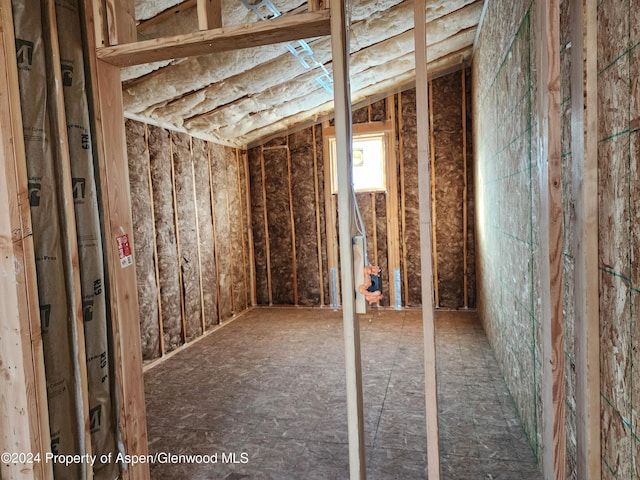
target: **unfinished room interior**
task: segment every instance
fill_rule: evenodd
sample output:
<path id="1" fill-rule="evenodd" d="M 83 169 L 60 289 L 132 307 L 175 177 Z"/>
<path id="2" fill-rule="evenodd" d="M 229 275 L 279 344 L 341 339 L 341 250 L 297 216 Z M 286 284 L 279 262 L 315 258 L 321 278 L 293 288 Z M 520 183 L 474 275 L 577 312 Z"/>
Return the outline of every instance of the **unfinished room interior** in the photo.
<path id="1" fill-rule="evenodd" d="M 640 339 L 640 82 L 640 1 L 627 0 L 0 0 L 0 480 L 292 479 L 623 480 L 640 478 L 640 379 L 634 365 Z"/>

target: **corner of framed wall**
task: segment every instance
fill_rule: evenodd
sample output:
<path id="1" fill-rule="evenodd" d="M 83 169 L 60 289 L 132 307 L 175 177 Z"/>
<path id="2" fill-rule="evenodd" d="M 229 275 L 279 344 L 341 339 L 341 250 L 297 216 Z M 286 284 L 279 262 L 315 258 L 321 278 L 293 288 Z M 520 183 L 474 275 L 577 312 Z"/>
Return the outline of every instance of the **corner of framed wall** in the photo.
<path id="1" fill-rule="evenodd" d="M 123 262 L 122 246 L 127 242 L 134 253 L 131 202 L 129 186 L 126 143 L 120 77 L 120 68 L 97 59 L 95 53 L 97 40 L 105 30 L 103 17 L 95 2 L 85 2 L 84 18 L 86 27 L 85 38 L 87 46 L 88 81 L 91 97 L 95 135 L 95 148 L 102 195 L 101 204 L 107 265 L 107 275 L 110 294 L 112 339 L 115 382 L 119 399 L 118 404 L 117 421 L 122 450 L 129 455 L 145 455 L 148 451 L 140 330 L 135 266 L 133 262 Z M 149 479 L 149 464 L 128 465 L 122 472 L 122 479 Z M 117 44 L 132 40 L 120 32 Z M 119 1 L 120 7 L 132 6 L 133 2 Z"/>

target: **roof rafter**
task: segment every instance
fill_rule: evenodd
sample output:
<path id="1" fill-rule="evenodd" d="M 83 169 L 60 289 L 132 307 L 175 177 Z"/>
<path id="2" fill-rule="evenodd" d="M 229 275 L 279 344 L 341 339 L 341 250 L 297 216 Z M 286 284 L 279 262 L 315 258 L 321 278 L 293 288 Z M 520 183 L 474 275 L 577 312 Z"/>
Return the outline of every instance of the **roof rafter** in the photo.
<path id="1" fill-rule="evenodd" d="M 289 105 L 303 105 L 308 101 L 317 100 L 317 105 L 326 103 L 328 97 L 318 87 L 311 90 L 303 84 L 292 85 L 290 81 L 266 92 L 257 99 L 247 96 L 218 108 L 214 111 L 201 114 L 185 120 L 185 125 L 189 128 L 203 122 L 218 125 L 230 125 L 230 118 L 241 117 L 250 111 L 255 123 L 258 115 L 265 115 L 265 124 L 268 124 L 271 116 L 275 114 L 279 116 L 279 112 L 283 112 L 283 116 L 288 116 L 290 109 Z M 412 59 L 413 51 L 407 50 L 394 57 L 385 58 L 384 65 L 368 66 L 367 61 L 359 62 L 356 54 L 353 59 L 351 71 L 352 83 L 356 87 L 364 81 L 370 81 L 371 77 L 384 81 L 394 78 L 396 73 L 391 66 L 396 62 L 402 62 L 407 59 Z M 437 43 L 430 46 L 433 60 L 438 60 L 444 56 L 452 49 L 458 50 L 470 46 L 475 30 L 475 26 L 457 33 Z M 286 90 L 288 94 L 288 101 L 286 105 L 275 106 L 280 95 L 279 90 Z M 386 71 L 391 73 L 385 75 Z"/>
<path id="2" fill-rule="evenodd" d="M 330 115 L 333 107 L 332 101 L 329 100 L 308 109 L 291 113 L 271 109 L 261 120 L 257 120 L 244 131 L 239 132 L 232 126 L 222 127 L 217 131 L 205 132 L 210 136 L 216 138 L 226 138 L 226 129 L 233 128 L 237 132 L 234 136 L 237 146 L 242 146 L 255 138 L 260 138 L 295 127 L 311 118 L 316 118 Z M 383 66 L 372 67 L 356 75 L 353 79 L 354 84 L 373 78 L 384 78 L 379 83 L 366 85 L 354 92 L 352 98 L 354 103 L 362 102 L 371 97 L 382 93 L 396 90 L 398 86 L 407 84 L 415 79 L 415 70 L 413 53 L 411 52 Z M 463 64 L 471 58 L 472 47 L 469 41 L 465 46 L 450 53 L 441 53 L 433 56 L 428 65 L 429 77 L 440 76 L 441 72 L 448 72 L 462 68 Z M 193 123 L 186 128 L 191 131 L 199 131 L 205 135 L 202 125 L 195 125 Z M 393 68 L 394 74 L 391 78 L 382 77 L 384 71 Z M 470 31 L 470 39 L 476 32 Z M 278 118 L 277 122 L 272 120 Z"/>
<path id="3" fill-rule="evenodd" d="M 242 99 L 251 102 L 259 96 L 264 108 L 268 108 L 271 101 L 276 105 L 282 102 L 268 99 L 279 96 L 279 91 L 285 88 L 290 102 L 301 88 L 306 93 L 310 92 L 309 85 L 314 83 L 313 74 L 292 64 L 287 57 L 278 57 L 250 70 L 226 78 L 200 89 L 189 92 L 168 102 L 159 102 L 155 105 L 150 105 L 148 112 L 153 116 L 165 117 L 180 126 L 180 117 L 186 122 L 205 117 L 235 104 Z M 369 33 L 376 31 L 396 33 L 379 21 L 371 21 L 367 25 L 353 26 L 354 36 L 361 38 L 352 46 L 358 50 L 351 53 L 352 73 L 360 71 L 375 58 L 376 63 L 384 62 L 413 51 L 413 38 L 411 29 L 380 42 L 372 44 L 364 40 L 366 36 L 360 33 L 359 28 L 367 28 Z M 427 27 L 431 32 L 430 45 L 436 44 L 475 28 L 475 19 L 480 9 L 480 2 L 472 2 L 430 21 Z M 321 39 L 314 47 L 320 61 L 330 62 L 330 57 L 326 47 L 327 39 Z M 391 9 L 400 13 L 405 5 Z M 281 72 L 289 72 L 285 77 Z M 315 90 L 315 83 L 310 90 Z"/>
<path id="4" fill-rule="evenodd" d="M 304 122 L 308 122 L 308 111 L 303 113 L 284 118 L 278 122 L 263 128 L 259 128 L 248 132 L 236 138 L 235 144 L 240 147 L 254 146 L 263 142 L 265 138 L 273 138 L 291 129 L 295 129 Z M 387 80 L 376 85 L 372 85 L 356 93 L 352 98 L 353 102 L 358 104 L 366 102 L 368 98 L 378 96 L 382 93 L 386 96 L 398 90 L 397 85 L 406 85 L 412 82 L 415 87 L 415 70 L 408 70 L 392 79 Z M 436 78 L 463 68 L 471 58 L 472 46 L 469 46 L 429 63 L 429 78 Z M 315 124 L 320 118 L 330 118 L 334 103 L 330 102 L 313 109 L 311 118 L 316 120 L 307 124 Z"/>

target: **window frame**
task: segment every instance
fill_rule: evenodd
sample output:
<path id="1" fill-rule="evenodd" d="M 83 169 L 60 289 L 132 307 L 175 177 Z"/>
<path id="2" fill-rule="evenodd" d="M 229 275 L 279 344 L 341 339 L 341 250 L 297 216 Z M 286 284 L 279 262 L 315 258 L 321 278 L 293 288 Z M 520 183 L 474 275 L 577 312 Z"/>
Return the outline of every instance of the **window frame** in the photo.
<path id="1" fill-rule="evenodd" d="M 381 167 L 382 183 L 382 188 L 355 189 L 356 193 L 387 193 L 389 188 L 388 183 L 388 172 L 390 155 L 391 133 L 391 122 L 369 122 L 371 123 L 357 124 L 353 124 L 353 140 L 355 143 L 358 139 L 377 138 L 381 138 L 382 142 L 382 163 Z M 335 143 L 335 128 L 329 127 L 326 132 L 325 145 L 326 151 L 329 157 L 328 165 L 330 169 L 331 194 L 336 195 L 338 191 L 337 185 L 336 166 Z"/>

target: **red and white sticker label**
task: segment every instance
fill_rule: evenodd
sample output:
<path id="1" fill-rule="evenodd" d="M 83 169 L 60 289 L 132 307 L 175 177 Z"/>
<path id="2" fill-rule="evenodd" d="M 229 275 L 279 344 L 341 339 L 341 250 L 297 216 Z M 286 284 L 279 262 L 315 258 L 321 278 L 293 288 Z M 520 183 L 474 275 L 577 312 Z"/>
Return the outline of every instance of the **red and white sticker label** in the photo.
<path id="1" fill-rule="evenodd" d="M 116 238 L 120 260 L 121 268 L 125 268 L 133 264 L 133 259 L 130 245 L 128 235 L 124 234 Z"/>

